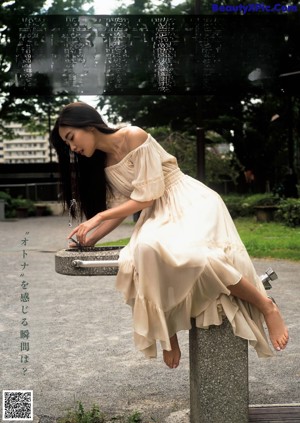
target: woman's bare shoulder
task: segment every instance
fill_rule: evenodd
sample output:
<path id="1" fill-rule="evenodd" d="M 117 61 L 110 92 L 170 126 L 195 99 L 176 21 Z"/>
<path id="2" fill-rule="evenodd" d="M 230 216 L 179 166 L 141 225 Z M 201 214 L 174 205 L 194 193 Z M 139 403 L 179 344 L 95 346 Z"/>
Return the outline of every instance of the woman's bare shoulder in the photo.
<path id="1" fill-rule="evenodd" d="M 132 150 L 138 147 L 144 143 L 147 139 L 148 137 L 148 133 L 141 128 L 137 126 L 130 126 L 126 128 L 125 137 L 128 150 Z"/>

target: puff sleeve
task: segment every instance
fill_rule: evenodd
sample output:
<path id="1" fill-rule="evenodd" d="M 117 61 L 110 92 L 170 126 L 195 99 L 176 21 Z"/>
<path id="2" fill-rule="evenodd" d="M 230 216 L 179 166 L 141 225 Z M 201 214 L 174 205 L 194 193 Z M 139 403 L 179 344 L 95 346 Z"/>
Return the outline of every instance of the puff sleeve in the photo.
<path id="1" fill-rule="evenodd" d="M 152 143 L 147 142 L 135 151 L 131 158 L 133 166 L 133 177 L 132 184 L 133 190 L 130 196 L 131 199 L 142 202 L 147 201 L 154 200 L 162 196 L 165 190 L 164 176 L 162 163 L 162 159 L 157 149 L 155 149 Z"/>
<path id="2" fill-rule="evenodd" d="M 108 189 L 107 188 L 106 195 L 106 201 L 107 209 L 109 209 L 120 205 L 127 201 L 128 201 L 128 197 L 127 197 L 119 192 L 111 188 L 110 190 Z"/>

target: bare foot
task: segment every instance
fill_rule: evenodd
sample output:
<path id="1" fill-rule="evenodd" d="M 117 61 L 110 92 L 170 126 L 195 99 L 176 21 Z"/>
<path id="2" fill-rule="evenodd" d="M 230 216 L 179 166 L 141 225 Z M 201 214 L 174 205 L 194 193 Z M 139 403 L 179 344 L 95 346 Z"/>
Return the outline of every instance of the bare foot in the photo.
<path id="1" fill-rule="evenodd" d="M 264 314 L 265 321 L 268 328 L 269 334 L 270 339 L 275 350 L 280 351 L 285 348 L 288 342 L 289 337 L 287 328 L 285 324 L 278 308 L 276 304 L 275 305 L 271 299 L 271 302 L 268 307 L 268 309 Z"/>
<path id="2" fill-rule="evenodd" d="M 164 361 L 167 365 L 168 367 L 173 368 L 177 368 L 179 364 L 181 353 L 178 342 L 177 335 L 175 334 L 174 336 L 170 338 L 171 347 L 172 349 L 171 351 L 163 350 L 163 355 Z"/>

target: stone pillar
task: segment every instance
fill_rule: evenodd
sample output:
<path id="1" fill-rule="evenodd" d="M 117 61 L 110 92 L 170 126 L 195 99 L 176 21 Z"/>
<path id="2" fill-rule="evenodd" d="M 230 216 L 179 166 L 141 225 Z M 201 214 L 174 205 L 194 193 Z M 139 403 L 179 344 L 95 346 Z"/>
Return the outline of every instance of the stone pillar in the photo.
<path id="1" fill-rule="evenodd" d="M 195 319 L 192 319 L 192 328 L 189 335 L 190 355 L 190 423 L 248 423 L 248 405 L 249 401 L 248 388 L 248 341 L 238 337 L 234 336 L 231 325 L 226 318 L 221 326 L 212 326 L 208 329 L 200 329 L 195 326 Z"/>
<path id="2" fill-rule="evenodd" d="M 0 199 L 0 221 L 5 219 L 5 200 Z"/>

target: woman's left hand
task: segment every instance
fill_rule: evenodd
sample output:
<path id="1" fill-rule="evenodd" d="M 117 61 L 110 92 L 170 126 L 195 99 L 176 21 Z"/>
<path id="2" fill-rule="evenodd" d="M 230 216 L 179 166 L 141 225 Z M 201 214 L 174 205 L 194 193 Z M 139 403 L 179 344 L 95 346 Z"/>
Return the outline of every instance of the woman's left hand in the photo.
<path id="1" fill-rule="evenodd" d="M 84 222 L 79 225 L 69 234 L 68 239 L 72 238 L 72 236 L 76 234 L 77 240 L 81 245 L 85 245 L 86 243 L 86 235 L 93 229 L 98 226 L 102 223 L 101 214 L 99 213 L 92 218 Z"/>

